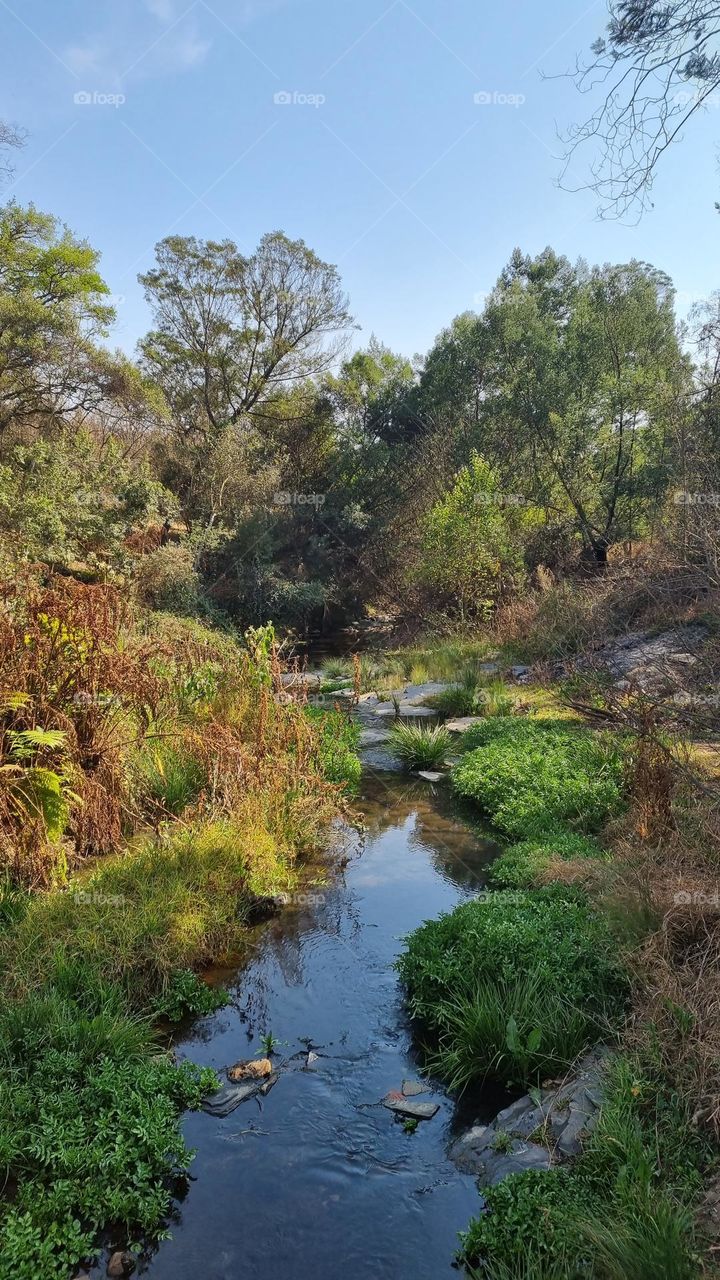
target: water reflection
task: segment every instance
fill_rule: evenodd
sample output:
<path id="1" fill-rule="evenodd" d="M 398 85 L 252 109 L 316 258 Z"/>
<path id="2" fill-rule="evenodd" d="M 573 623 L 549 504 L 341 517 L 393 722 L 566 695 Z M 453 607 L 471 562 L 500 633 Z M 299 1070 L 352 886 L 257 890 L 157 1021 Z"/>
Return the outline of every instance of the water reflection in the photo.
<path id="1" fill-rule="evenodd" d="M 314 892 L 252 931 L 241 968 L 221 975 L 232 991 L 233 1005 L 198 1023 L 178 1045 L 180 1053 L 219 1069 L 261 1050 L 261 1035 L 270 1031 L 279 1039 L 280 1080 L 265 1100 L 247 1102 L 223 1121 L 195 1113 L 185 1120 L 187 1140 L 198 1149 L 190 1192 L 178 1208 L 179 1220 L 147 1268 L 153 1280 L 234 1280 L 246 1272 L 269 1271 L 285 1280 L 336 1280 L 339 1269 L 347 1280 L 437 1280 L 454 1275 L 451 1265 L 457 1234 L 478 1206 L 474 1180 L 459 1174 L 446 1158 L 454 1111 L 453 1101 L 434 1085 L 441 1112 L 411 1136 L 379 1102 L 387 1091 L 418 1072 L 416 1052 L 393 965 L 405 934 L 423 920 L 451 907 L 479 888 L 493 847 L 465 826 L 444 790 L 397 775 L 367 774 L 357 806 L 365 825 L 361 833 L 346 830 L 339 865 L 328 872 L 327 864 L 308 866 L 305 875 Z M 489 1099 L 472 1099 L 475 1115 L 491 1109 Z M 319 1056 L 307 1066 L 308 1044 Z"/>

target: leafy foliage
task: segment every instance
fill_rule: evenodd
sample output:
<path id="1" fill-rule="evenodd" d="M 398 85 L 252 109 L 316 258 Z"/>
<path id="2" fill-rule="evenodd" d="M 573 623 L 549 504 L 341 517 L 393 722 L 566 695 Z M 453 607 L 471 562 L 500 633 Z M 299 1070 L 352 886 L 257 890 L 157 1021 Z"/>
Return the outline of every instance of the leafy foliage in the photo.
<path id="1" fill-rule="evenodd" d="M 499 829 L 515 837 L 535 837 L 563 822 L 585 831 L 595 830 L 609 817 L 621 810 L 623 773 L 620 753 L 614 741 L 583 729 L 564 729 L 555 723 L 500 716 L 488 719 L 469 729 L 462 740 L 467 753 L 452 772 L 453 785 L 459 794 L 476 802 Z"/>
<path id="2" fill-rule="evenodd" d="M 407 988 L 411 1012 L 426 1028 L 437 1051 L 432 1060 L 444 1076 L 460 1086 L 491 1073 L 505 1079 L 525 1079 L 551 1064 L 567 1064 L 589 1039 L 597 1038 L 601 1023 L 622 1011 L 627 982 L 614 956 L 611 938 L 605 922 L 575 893 L 555 887 L 536 891 L 497 891 L 460 905 L 452 912 L 428 922 L 411 934 L 397 967 Z"/>
<path id="3" fill-rule="evenodd" d="M 556 831 L 548 831 L 539 839 L 521 841 L 508 847 L 492 863 L 488 873 L 491 884 L 511 888 L 529 888 L 537 883 L 537 878 L 553 859 L 601 859 L 608 857 L 592 839 L 560 828 Z"/>

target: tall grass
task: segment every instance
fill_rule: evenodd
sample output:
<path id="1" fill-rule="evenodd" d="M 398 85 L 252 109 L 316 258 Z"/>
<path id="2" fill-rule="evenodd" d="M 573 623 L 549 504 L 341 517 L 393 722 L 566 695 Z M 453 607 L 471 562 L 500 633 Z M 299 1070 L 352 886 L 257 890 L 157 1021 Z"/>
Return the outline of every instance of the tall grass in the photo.
<path id="1" fill-rule="evenodd" d="M 425 769 L 442 764 L 451 746 L 451 737 L 448 731 L 441 726 L 418 726 L 398 724 L 392 728 L 389 738 L 390 751 L 409 769 Z"/>
<path id="2" fill-rule="evenodd" d="M 606 1023 L 597 1013 L 575 1004 L 560 988 L 548 983 L 546 970 L 539 963 L 514 978 L 503 976 L 482 979 L 454 992 L 443 1004 L 440 1016 L 442 1031 L 438 1048 L 428 1056 L 428 1066 L 445 1080 L 450 1089 L 461 1092 L 471 1083 L 489 1076 L 510 1083 L 522 1083 L 556 1075 L 567 1068 L 586 1047 L 597 1040 L 606 1029 Z"/>

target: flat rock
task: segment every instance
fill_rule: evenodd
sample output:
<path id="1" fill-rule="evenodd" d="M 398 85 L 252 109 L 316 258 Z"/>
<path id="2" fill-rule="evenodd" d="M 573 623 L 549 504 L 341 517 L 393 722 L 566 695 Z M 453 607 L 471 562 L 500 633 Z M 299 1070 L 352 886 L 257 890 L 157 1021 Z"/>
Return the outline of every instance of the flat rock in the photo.
<path id="1" fill-rule="evenodd" d="M 418 704 L 403 702 L 399 703 L 397 710 L 392 702 L 388 704 L 383 704 L 376 709 L 375 714 L 381 717 L 388 718 L 394 718 L 395 716 L 407 718 L 419 718 L 436 716 L 437 712 L 431 708 Z"/>
<path id="2" fill-rule="evenodd" d="M 447 776 L 445 773 L 427 770 L 418 771 L 417 776 L 431 783 L 437 783 L 443 781 Z"/>
<path id="3" fill-rule="evenodd" d="M 529 667 L 522 664 L 518 664 L 510 667 L 510 673 L 515 679 L 519 679 L 528 675 L 529 673 Z"/>
<path id="4" fill-rule="evenodd" d="M 402 701 L 409 704 L 417 704 L 425 702 L 427 698 L 439 695 L 451 686 L 448 682 L 442 682 L 433 681 L 419 684 L 408 684 L 402 692 Z"/>
<path id="5" fill-rule="evenodd" d="M 463 733 L 474 725 L 482 722 L 485 717 L 479 716 L 465 716 L 455 718 L 445 721 L 444 726 L 450 733 Z"/>
<path id="6" fill-rule="evenodd" d="M 325 680 L 321 672 L 315 672 L 303 671 L 297 672 L 289 671 L 281 674 L 280 679 L 283 686 L 289 688 L 295 688 L 318 689 Z"/>
<path id="7" fill-rule="evenodd" d="M 602 1077 L 609 1050 L 601 1045 L 581 1060 L 574 1075 L 558 1087 L 542 1089 L 532 1097 L 524 1095 L 500 1112 L 491 1123 L 473 1126 L 450 1147 L 449 1156 L 461 1171 L 478 1175 L 482 1186 L 495 1184 L 510 1174 L 529 1168 L 549 1168 L 554 1162 L 571 1159 L 581 1153 L 584 1140 L 597 1122 L 602 1102 Z"/>
<path id="8" fill-rule="evenodd" d="M 407 1079 L 402 1082 L 402 1093 L 404 1097 L 413 1097 L 428 1092 L 427 1088 L 422 1082 Z"/>
<path id="9" fill-rule="evenodd" d="M 387 741 L 389 736 L 388 732 L 380 729 L 366 729 L 361 732 L 359 740 L 360 747 L 364 747 L 376 745 Z"/>
<path id="10" fill-rule="evenodd" d="M 401 1094 L 397 1094 L 393 1092 L 383 1099 L 383 1104 L 387 1109 L 410 1118 L 420 1120 L 430 1120 L 436 1115 L 439 1109 L 439 1104 L 414 1102 L 409 1100 Z"/>

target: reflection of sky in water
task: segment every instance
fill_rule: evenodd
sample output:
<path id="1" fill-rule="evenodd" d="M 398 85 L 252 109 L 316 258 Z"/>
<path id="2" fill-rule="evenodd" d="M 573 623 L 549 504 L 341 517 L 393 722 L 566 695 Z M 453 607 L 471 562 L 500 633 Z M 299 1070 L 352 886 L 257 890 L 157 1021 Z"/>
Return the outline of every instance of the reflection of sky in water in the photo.
<path id="1" fill-rule="evenodd" d="M 460 1175 L 445 1158 L 453 1114 L 453 1103 L 438 1091 L 441 1113 L 411 1136 L 377 1101 L 419 1070 L 394 967 L 403 934 L 478 890 L 491 849 L 459 821 L 444 790 L 394 775 L 366 776 L 358 805 L 367 829 L 346 841 L 347 866 L 330 874 L 317 903 L 300 903 L 253 932 L 246 968 L 231 978 L 232 1006 L 198 1022 L 179 1052 L 218 1069 L 261 1051 L 261 1035 L 270 1029 L 281 1042 L 278 1058 L 285 1059 L 277 1085 L 261 1105 L 249 1101 L 222 1122 L 199 1113 L 185 1118 L 187 1141 L 198 1149 L 192 1182 L 170 1242 L 164 1243 L 148 1269 L 154 1280 L 232 1280 L 263 1270 L 286 1280 L 359 1280 L 450 1280 L 457 1236 L 479 1204 L 473 1179 Z M 310 1070 L 304 1064 L 308 1040 L 321 1056 Z"/>

